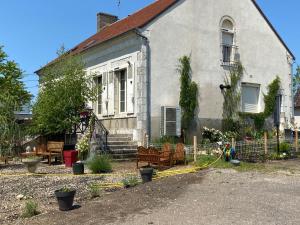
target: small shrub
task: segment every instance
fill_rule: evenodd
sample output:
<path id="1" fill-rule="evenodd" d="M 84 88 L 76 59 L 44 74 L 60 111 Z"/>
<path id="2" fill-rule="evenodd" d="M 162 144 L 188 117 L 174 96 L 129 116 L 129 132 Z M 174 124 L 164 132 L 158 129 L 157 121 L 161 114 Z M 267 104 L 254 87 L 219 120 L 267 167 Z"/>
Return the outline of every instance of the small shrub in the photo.
<path id="1" fill-rule="evenodd" d="M 179 137 L 167 136 L 163 136 L 159 138 L 154 140 L 153 143 L 158 144 L 170 143 L 171 144 L 176 144 L 180 142 L 180 138 Z"/>
<path id="2" fill-rule="evenodd" d="M 270 160 L 278 160 L 287 159 L 291 157 L 291 145 L 289 143 L 285 142 L 281 142 L 279 146 L 279 154 L 277 154 L 277 150 L 277 146 L 273 147 L 275 148 L 273 149 L 275 153 L 272 153 L 269 157 Z"/>
<path id="3" fill-rule="evenodd" d="M 130 176 L 122 180 L 123 186 L 126 188 L 137 186 L 139 183 L 139 181 L 137 177 L 135 176 Z"/>
<path id="4" fill-rule="evenodd" d="M 97 155 L 93 156 L 93 158 L 89 160 L 87 164 L 88 168 L 93 172 L 91 173 L 107 173 L 112 171 L 111 159 L 110 156 L 102 154 L 103 155 Z"/>
<path id="5" fill-rule="evenodd" d="M 280 153 L 290 153 L 290 144 L 286 142 L 284 142 L 280 143 L 280 145 L 279 150 L 280 148 Z"/>
<path id="6" fill-rule="evenodd" d="M 100 197 L 101 195 L 101 191 L 102 189 L 96 184 L 90 184 L 88 187 L 89 192 L 92 199 L 93 198 Z"/>
<path id="7" fill-rule="evenodd" d="M 29 218 L 39 214 L 38 209 L 38 204 L 35 202 L 31 200 L 30 200 L 25 203 L 25 205 L 24 210 L 22 214 L 22 217 L 25 218 Z"/>
<path id="8" fill-rule="evenodd" d="M 78 154 L 80 160 L 86 160 L 87 157 L 90 149 L 90 145 L 89 142 L 90 140 L 89 135 L 91 134 L 87 134 L 85 135 L 80 139 L 76 145 L 76 149 L 78 150 L 79 154 L 79 156 Z"/>
<path id="9" fill-rule="evenodd" d="M 221 141 L 223 141 L 221 142 L 226 141 L 226 137 L 225 136 L 222 132 L 218 130 L 213 128 L 212 129 L 206 128 L 208 127 L 203 127 L 202 138 L 205 139 L 209 140 L 212 143 Z"/>

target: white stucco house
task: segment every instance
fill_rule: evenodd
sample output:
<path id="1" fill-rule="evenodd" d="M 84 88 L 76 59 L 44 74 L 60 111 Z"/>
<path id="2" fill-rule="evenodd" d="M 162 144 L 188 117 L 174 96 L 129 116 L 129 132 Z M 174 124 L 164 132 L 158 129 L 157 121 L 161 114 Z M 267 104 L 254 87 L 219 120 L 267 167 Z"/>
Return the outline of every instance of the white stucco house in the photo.
<path id="1" fill-rule="evenodd" d="M 245 69 L 241 84 L 242 100 L 240 109 L 246 112 L 258 113 L 264 111 L 263 93 L 267 92 L 266 87 L 278 75 L 282 82 L 281 92 L 283 97 L 281 117 L 285 124 L 289 124 L 293 116 L 292 79 L 292 66 L 295 58 L 290 50 L 261 10 L 255 0 L 156 0 L 150 5 L 121 20 L 114 16 L 102 13 L 97 14 L 98 32 L 72 49 L 70 53 L 81 54 L 86 64 L 86 70 L 88 75 L 94 76 L 94 81 L 103 86 L 103 92 L 98 95 L 98 101 L 90 104 L 96 114 L 111 134 L 130 134 L 135 142 L 141 144 L 146 133 L 154 139 L 162 135 L 175 135 L 180 133 L 179 96 L 180 89 L 179 76 L 176 70 L 178 65 L 178 59 L 185 55 L 190 55 L 193 73 L 192 78 L 198 85 L 199 91 L 197 117 L 195 128 L 195 134 L 204 126 L 213 127 L 221 127 L 223 97 L 219 87 L 224 83 L 224 76 L 229 72 L 229 68 L 240 59 Z"/>

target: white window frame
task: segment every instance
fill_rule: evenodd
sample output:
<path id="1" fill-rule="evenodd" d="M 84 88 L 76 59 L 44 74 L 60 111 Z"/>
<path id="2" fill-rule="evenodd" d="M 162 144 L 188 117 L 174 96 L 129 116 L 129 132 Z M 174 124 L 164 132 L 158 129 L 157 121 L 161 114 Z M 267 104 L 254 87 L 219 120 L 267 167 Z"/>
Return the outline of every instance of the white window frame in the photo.
<path id="1" fill-rule="evenodd" d="M 118 78 L 119 82 L 119 114 L 126 114 L 127 112 L 127 68 L 124 68 L 119 70 L 119 80 Z M 125 94 L 124 98 L 125 96 L 124 105 L 125 103 L 124 107 L 124 111 L 121 111 L 121 72 L 124 71 L 124 75 L 125 77 L 124 79 L 125 83 L 124 87 L 125 89 L 124 94 Z"/>
<path id="2" fill-rule="evenodd" d="M 234 20 L 230 17 L 229 16 L 225 16 L 221 19 L 220 26 L 220 52 L 221 58 L 220 56 L 221 65 L 224 66 L 230 66 L 233 64 L 235 64 L 235 55 L 238 49 L 236 41 L 236 33 Z M 223 53 L 224 46 L 230 47 L 224 43 L 223 42 L 223 35 L 224 33 L 231 34 L 233 37 L 233 42 L 231 46 L 231 48 L 230 58 L 229 62 L 225 62 L 224 59 L 224 51 Z M 226 20 L 232 23 L 233 29 L 229 30 L 224 28 L 223 25 L 223 24 Z"/>
<path id="3" fill-rule="evenodd" d="M 260 107 L 261 91 L 261 86 L 260 84 L 252 83 L 242 83 L 241 86 L 241 111 L 247 113 L 259 113 L 260 111 Z M 256 112 L 253 112 L 245 111 L 243 105 L 244 105 L 243 94 L 243 88 L 246 87 L 251 87 L 259 89 L 257 91 L 257 97 Z"/>

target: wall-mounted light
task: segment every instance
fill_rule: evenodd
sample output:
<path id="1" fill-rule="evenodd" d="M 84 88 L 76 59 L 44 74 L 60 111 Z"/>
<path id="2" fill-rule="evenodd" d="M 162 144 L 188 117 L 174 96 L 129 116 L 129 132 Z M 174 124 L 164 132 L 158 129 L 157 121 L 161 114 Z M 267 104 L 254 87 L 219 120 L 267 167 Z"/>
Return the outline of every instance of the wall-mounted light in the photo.
<path id="1" fill-rule="evenodd" d="M 222 84 L 219 86 L 222 91 L 225 89 L 231 89 L 231 85 L 224 85 Z"/>

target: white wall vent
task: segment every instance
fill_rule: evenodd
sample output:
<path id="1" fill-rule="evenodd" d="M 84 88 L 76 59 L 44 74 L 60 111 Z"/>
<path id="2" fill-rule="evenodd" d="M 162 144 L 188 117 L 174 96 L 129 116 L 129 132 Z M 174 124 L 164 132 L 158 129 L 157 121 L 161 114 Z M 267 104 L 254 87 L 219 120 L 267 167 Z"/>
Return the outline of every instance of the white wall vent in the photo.
<path id="1" fill-rule="evenodd" d="M 172 107 L 162 106 L 161 109 L 161 136 L 181 136 L 181 111 L 179 107 Z"/>

